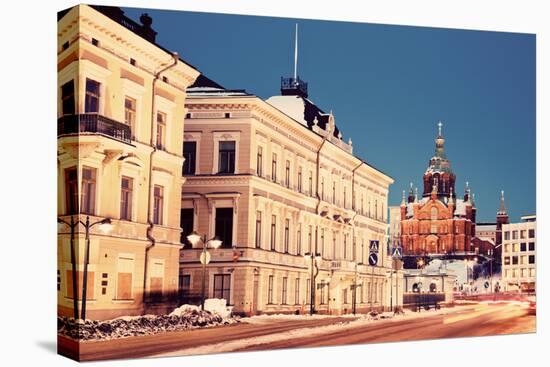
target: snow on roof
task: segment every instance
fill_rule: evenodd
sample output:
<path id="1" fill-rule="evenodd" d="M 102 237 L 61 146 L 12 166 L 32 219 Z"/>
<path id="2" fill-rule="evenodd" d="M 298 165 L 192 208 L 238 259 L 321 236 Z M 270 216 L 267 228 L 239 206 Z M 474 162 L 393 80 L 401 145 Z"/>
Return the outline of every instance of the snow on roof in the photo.
<path id="1" fill-rule="evenodd" d="M 289 95 L 285 96 L 272 96 L 265 101 L 289 116 L 303 125 L 307 127 L 308 125 L 304 115 L 305 107 L 304 101 L 301 97 Z"/>
<path id="2" fill-rule="evenodd" d="M 218 96 L 248 96 L 250 95 L 243 90 L 228 90 L 221 88 L 212 87 L 206 86 L 201 86 L 197 87 L 193 87 L 187 88 L 187 95 L 190 97 Z"/>
<path id="3" fill-rule="evenodd" d="M 414 203 L 407 203 L 407 206 L 406 217 L 412 217 L 414 215 L 413 204 Z"/>
<path id="4" fill-rule="evenodd" d="M 455 202 L 456 208 L 454 214 L 455 215 L 460 215 L 465 216 L 466 214 L 466 206 L 464 200 L 460 199 L 457 199 Z"/>
<path id="5" fill-rule="evenodd" d="M 477 224 L 476 227 L 476 232 L 479 231 L 495 231 L 496 229 L 496 224 Z"/>

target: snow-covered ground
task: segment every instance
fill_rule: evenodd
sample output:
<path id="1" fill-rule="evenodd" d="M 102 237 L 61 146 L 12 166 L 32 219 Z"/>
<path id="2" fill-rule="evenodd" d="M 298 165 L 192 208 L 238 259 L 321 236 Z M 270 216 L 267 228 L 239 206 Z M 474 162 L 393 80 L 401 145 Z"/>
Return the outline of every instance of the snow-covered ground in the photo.
<path id="1" fill-rule="evenodd" d="M 176 331 L 230 324 L 239 321 L 235 318 L 232 318 L 226 307 L 225 302 L 211 302 L 210 306 L 212 311 L 207 310 L 203 311 L 198 307 L 193 305 L 183 305 L 177 308 L 168 315 L 121 316 L 115 319 L 102 321 L 94 320 L 75 320 L 71 318 L 63 317 L 58 317 L 58 334 L 77 340 L 83 341 L 88 340 L 104 340 L 121 338 L 134 336 L 155 334 L 170 331 Z"/>
<path id="2" fill-rule="evenodd" d="M 444 308 L 444 309 L 416 312 L 406 310 L 403 314 L 395 315 L 391 312 L 387 312 L 372 316 L 367 314 L 363 314 L 339 316 L 315 315 L 263 315 L 240 319 L 241 322 L 256 323 L 264 323 L 275 322 L 278 320 L 311 320 L 335 317 L 346 317 L 351 319 L 333 324 L 323 326 L 299 328 L 289 331 L 225 342 L 185 349 L 158 355 L 163 356 L 193 355 L 229 352 L 242 349 L 249 347 L 297 338 L 309 337 L 347 330 L 375 323 L 388 322 L 392 322 L 444 314 L 452 312 L 453 308 Z"/>

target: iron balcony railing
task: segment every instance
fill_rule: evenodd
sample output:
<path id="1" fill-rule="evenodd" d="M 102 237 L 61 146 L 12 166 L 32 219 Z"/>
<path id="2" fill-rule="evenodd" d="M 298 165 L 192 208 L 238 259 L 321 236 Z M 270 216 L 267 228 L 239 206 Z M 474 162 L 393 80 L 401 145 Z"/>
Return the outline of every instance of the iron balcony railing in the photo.
<path id="1" fill-rule="evenodd" d="M 82 114 L 68 115 L 63 116 L 58 119 L 58 136 L 68 134 L 91 133 L 95 133 L 102 134 L 127 143 L 131 143 L 131 127 L 125 124 L 95 113 L 86 113 Z"/>

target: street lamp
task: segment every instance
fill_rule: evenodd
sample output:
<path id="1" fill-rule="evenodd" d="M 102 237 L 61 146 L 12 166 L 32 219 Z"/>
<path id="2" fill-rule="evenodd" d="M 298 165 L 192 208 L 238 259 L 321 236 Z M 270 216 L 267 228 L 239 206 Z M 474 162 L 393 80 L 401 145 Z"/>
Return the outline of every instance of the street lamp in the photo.
<path id="1" fill-rule="evenodd" d="M 77 287 L 76 280 L 77 282 L 76 265 L 76 259 L 74 245 L 74 240 L 75 228 L 79 222 L 75 222 L 73 217 L 71 214 L 70 219 L 70 223 L 58 217 L 57 220 L 59 228 L 64 224 L 70 227 L 70 254 L 72 274 L 73 302 L 73 316 L 76 321 L 78 318 L 78 300 L 76 295 L 77 293 Z"/>
<path id="2" fill-rule="evenodd" d="M 74 236 L 76 227 L 80 224 L 84 225 L 85 233 L 85 249 L 84 264 L 82 284 L 82 300 L 81 319 L 86 320 L 86 309 L 87 283 L 90 247 L 90 230 L 93 226 L 98 225 L 100 230 L 104 233 L 109 233 L 112 229 L 111 218 L 105 218 L 95 222 L 91 223 L 88 215 L 85 221 L 79 220 L 75 222 L 72 215 L 69 223 L 60 218 L 58 218 L 58 224 L 64 224 L 68 225 L 71 231 L 71 256 L 72 270 L 73 292 L 73 303 L 75 320 L 78 318 L 77 297 L 77 288 L 76 284 L 77 280 L 76 271 L 76 262 L 74 246 Z"/>
<path id="3" fill-rule="evenodd" d="M 201 299 L 201 310 L 204 310 L 205 297 L 206 287 L 206 266 L 210 261 L 210 255 L 207 249 L 209 247 L 215 249 L 219 248 L 222 244 L 222 241 L 216 236 L 209 240 L 206 239 L 206 235 L 201 236 L 195 231 L 194 231 L 186 237 L 192 245 L 192 246 L 196 246 L 199 242 L 202 242 L 203 246 L 202 252 L 200 256 L 200 261 L 202 265 L 202 276 Z"/>
<path id="4" fill-rule="evenodd" d="M 321 255 L 318 253 L 309 253 L 309 252 L 304 254 L 304 258 L 310 258 L 311 260 L 310 270 L 311 274 L 310 289 L 310 315 L 314 315 L 315 292 L 315 279 L 319 272 L 317 261 L 321 259 Z"/>
<path id="5" fill-rule="evenodd" d="M 85 222 L 79 221 L 84 226 L 85 230 L 85 243 L 86 245 L 84 261 L 83 281 L 82 290 L 82 300 L 81 319 L 86 321 L 86 308 L 87 286 L 88 267 L 89 263 L 90 243 L 90 235 L 89 237 L 90 230 L 94 225 L 100 225 L 99 230 L 106 234 L 112 230 L 111 218 L 107 218 L 91 223 L 90 222 L 89 216 L 86 216 Z"/>
<path id="6" fill-rule="evenodd" d="M 353 295 L 352 312 L 354 316 L 356 313 L 356 308 L 357 290 L 356 292 L 357 286 L 357 280 L 358 266 L 360 266 L 365 265 L 361 262 L 357 262 L 359 263 L 355 263 L 355 270 L 353 288 Z"/>

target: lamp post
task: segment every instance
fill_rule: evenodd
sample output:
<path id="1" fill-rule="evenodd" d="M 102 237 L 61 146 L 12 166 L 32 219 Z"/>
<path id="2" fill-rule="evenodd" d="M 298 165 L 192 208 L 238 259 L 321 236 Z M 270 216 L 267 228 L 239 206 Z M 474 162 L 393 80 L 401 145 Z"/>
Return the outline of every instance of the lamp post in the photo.
<path id="1" fill-rule="evenodd" d="M 58 217 L 57 221 L 60 226 L 64 224 L 70 228 L 70 254 L 72 274 L 73 304 L 73 316 L 75 320 L 78 319 L 78 300 L 76 295 L 77 293 L 77 286 L 76 282 L 77 280 L 76 265 L 76 261 L 74 245 L 74 239 L 75 229 L 79 222 L 75 222 L 72 214 L 70 217 L 70 221 L 68 222 Z"/>
<path id="2" fill-rule="evenodd" d="M 318 269 L 317 261 L 322 258 L 319 253 L 309 253 L 309 252 L 303 255 L 307 260 L 308 256 L 311 260 L 310 269 L 311 278 L 310 285 L 310 315 L 314 315 L 315 299 L 315 279 L 319 272 L 319 267 Z"/>
<path id="3" fill-rule="evenodd" d="M 353 293 L 352 312 L 354 316 L 356 313 L 356 307 L 357 293 L 356 288 L 357 290 L 357 282 L 358 266 L 363 265 L 362 261 L 358 263 L 355 263 L 355 270 L 353 288 Z"/>
<path id="4" fill-rule="evenodd" d="M 187 236 L 187 238 L 192 245 L 193 246 L 197 245 L 200 242 L 202 242 L 203 246 L 202 252 L 200 257 L 200 261 L 202 265 L 202 275 L 201 298 L 201 310 L 204 310 L 205 297 L 206 287 L 206 266 L 210 261 L 210 255 L 207 249 L 209 247 L 215 249 L 219 248 L 222 244 L 222 241 L 216 236 L 209 240 L 206 239 L 206 235 L 201 236 L 197 232 L 193 231 L 192 233 Z"/>
<path id="5" fill-rule="evenodd" d="M 85 243 L 86 247 L 85 249 L 84 266 L 83 275 L 82 296 L 82 300 L 81 319 L 86 321 L 86 307 L 87 287 L 88 267 L 89 263 L 90 243 L 90 229 L 96 225 L 100 225 L 100 230 L 105 233 L 111 232 L 112 228 L 111 219 L 107 218 L 91 223 L 89 216 L 86 216 L 85 222 L 79 221 L 85 228 Z"/>
<path id="6" fill-rule="evenodd" d="M 90 238 L 89 233 L 91 228 L 96 225 L 100 225 L 100 230 L 106 234 L 112 230 L 111 218 L 107 218 L 91 223 L 88 215 L 85 221 L 80 220 L 75 221 L 73 216 L 71 215 L 69 223 L 61 218 L 57 219 L 59 225 L 64 224 L 69 226 L 71 232 L 70 243 L 70 251 L 72 271 L 73 293 L 73 300 L 74 316 L 75 320 L 78 319 L 78 309 L 77 286 L 77 278 L 76 259 L 74 245 L 75 229 L 80 224 L 84 225 L 85 233 L 85 251 L 83 275 L 81 319 L 85 320 L 86 314 L 86 305 L 87 283 L 88 270 L 90 246 Z"/>

